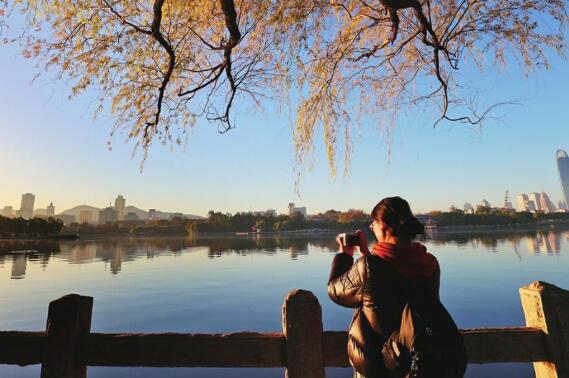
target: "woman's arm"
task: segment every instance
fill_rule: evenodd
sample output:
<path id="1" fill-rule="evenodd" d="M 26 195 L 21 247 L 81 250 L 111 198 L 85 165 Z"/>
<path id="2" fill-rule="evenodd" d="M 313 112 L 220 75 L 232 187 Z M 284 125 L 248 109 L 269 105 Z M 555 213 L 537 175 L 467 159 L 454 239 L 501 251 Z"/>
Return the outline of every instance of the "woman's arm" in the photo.
<path id="1" fill-rule="evenodd" d="M 353 257 L 345 253 L 338 253 L 334 258 L 328 283 L 328 296 L 336 303 L 345 307 L 356 307 L 361 304 L 363 296 L 363 292 L 365 268 L 365 257 L 360 258 L 354 265 L 353 261 Z"/>
<path id="2" fill-rule="evenodd" d="M 441 274 L 440 270 L 440 266 L 437 259 L 435 258 L 436 267 L 435 271 L 433 274 L 433 293 L 435 293 L 436 298 L 440 300 L 440 274 Z"/>

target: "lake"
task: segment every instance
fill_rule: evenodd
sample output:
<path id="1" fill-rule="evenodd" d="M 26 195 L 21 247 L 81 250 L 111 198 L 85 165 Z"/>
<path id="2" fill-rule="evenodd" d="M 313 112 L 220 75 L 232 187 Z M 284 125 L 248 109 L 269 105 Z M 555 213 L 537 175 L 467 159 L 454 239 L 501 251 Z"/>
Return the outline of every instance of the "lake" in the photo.
<path id="1" fill-rule="evenodd" d="M 125 238 L 51 242 L 0 241 L 0 330 L 44 330 L 48 304 L 52 300 L 71 292 L 94 297 L 92 332 L 168 332 L 215 333 L 247 330 L 260 332 L 281 331 L 281 307 L 285 294 L 293 288 L 310 289 L 322 303 L 324 330 L 347 330 L 351 317 L 351 310 L 339 307 L 329 300 L 326 293 L 326 283 L 331 261 L 337 249 L 333 236 L 295 237 L 257 237 L 246 236 L 195 239 L 171 238 Z M 569 232 L 551 231 L 521 234 L 440 235 L 425 242 L 430 252 L 438 258 L 441 266 L 441 298 L 460 328 L 512 326 L 525 326 L 517 288 L 537 280 L 547 281 L 563 288 L 569 288 Z M 106 368 L 89 367 L 89 377 L 192 377 L 284 377 L 283 369 Z M 533 377 L 532 364 L 469 365 L 466 377 Z M 24 367 L 0 365 L 0 377 L 39 377 L 40 365 Z M 351 369 L 327 369 L 327 377 L 351 377 Z"/>

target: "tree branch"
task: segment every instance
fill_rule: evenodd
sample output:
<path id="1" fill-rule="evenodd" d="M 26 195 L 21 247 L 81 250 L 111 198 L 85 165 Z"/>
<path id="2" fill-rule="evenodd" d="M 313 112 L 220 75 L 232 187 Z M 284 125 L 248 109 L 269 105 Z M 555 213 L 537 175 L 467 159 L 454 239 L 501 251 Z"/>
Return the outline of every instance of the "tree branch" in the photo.
<path id="1" fill-rule="evenodd" d="M 144 139 L 145 143 L 149 143 L 148 134 L 148 129 L 152 127 L 156 128 L 160 120 L 160 116 L 165 90 L 171 77 L 175 64 L 176 57 L 173 49 L 168 41 L 164 37 L 160 30 L 162 18 L 162 10 L 165 0 L 155 0 L 153 7 L 153 20 L 151 26 L 151 35 L 164 49 L 168 55 L 168 65 L 167 70 L 163 77 L 159 91 L 158 99 L 156 104 L 157 108 L 154 118 L 154 121 L 146 123 L 144 134 Z"/>

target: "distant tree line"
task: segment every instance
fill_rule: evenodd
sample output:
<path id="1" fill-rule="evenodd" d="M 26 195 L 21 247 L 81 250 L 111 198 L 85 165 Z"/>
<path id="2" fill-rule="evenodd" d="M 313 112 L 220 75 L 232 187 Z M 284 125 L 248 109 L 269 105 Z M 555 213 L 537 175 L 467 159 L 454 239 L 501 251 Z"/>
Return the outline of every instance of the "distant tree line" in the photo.
<path id="1" fill-rule="evenodd" d="M 348 230 L 367 227 L 370 221 L 369 215 L 360 210 L 352 210 L 346 212 L 342 212 L 334 210 L 329 210 L 324 213 L 320 213 L 307 218 L 302 213 L 296 213 L 289 215 L 258 215 L 250 213 L 237 213 L 233 215 L 229 213 L 224 213 L 211 210 L 208 214 L 208 219 L 202 220 L 190 221 L 187 225 L 188 234 L 193 234 L 215 232 L 231 232 L 272 231 L 276 232 L 285 231 L 311 229 L 343 229 Z"/>
<path id="2" fill-rule="evenodd" d="M 299 230 L 322 229 L 344 231 L 348 232 L 358 229 L 366 230 L 371 220 L 370 215 L 362 210 L 352 209 L 344 212 L 331 209 L 327 211 L 306 217 L 300 213 L 295 213 L 291 215 L 263 215 L 239 212 L 234 214 L 211 210 L 206 219 L 192 220 L 174 216 L 171 220 L 156 220 L 125 222 L 110 222 L 103 224 L 72 223 L 64 228 L 64 232 L 82 234 L 100 234 L 146 236 L 193 236 L 210 233 L 259 232 L 283 232 Z M 435 220 L 439 227 L 450 226 L 505 225 L 538 223 L 556 220 L 569 220 L 569 213 L 543 213 L 517 212 L 510 210 L 493 209 L 479 206 L 473 214 L 467 213 L 457 208 L 447 212 L 435 211 L 426 214 Z"/>
<path id="3" fill-rule="evenodd" d="M 549 213 L 537 212 L 533 213 L 525 211 L 519 212 L 513 210 L 499 209 L 494 209 L 482 206 L 478 206 L 473 213 L 466 213 L 462 210 L 456 209 L 446 212 L 436 211 L 430 212 L 428 215 L 435 219 L 438 226 L 463 226 L 486 225 L 504 225 L 527 224 L 561 220 L 565 220 L 569 221 L 569 213 Z"/>
<path id="4" fill-rule="evenodd" d="M 20 217 L 18 218 L 11 218 L 0 216 L 0 237 L 12 237 L 35 236 L 46 236 L 60 233 L 63 227 L 63 221 L 50 217 L 46 219 L 42 218 L 38 218 L 24 219 Z"/>

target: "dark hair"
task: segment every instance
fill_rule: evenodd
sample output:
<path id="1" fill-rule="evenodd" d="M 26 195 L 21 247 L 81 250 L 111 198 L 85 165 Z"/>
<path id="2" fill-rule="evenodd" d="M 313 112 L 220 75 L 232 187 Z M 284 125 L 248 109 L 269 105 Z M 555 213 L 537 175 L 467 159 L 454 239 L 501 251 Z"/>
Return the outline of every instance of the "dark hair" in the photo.
<path id="1" fill-rule="evenodd" d="M 408 202 L 400 197 L 396 196 L 397 197 L 388 197 L 381 200 L 373 209 L 371 213 L 372 220 L 381 220 L 390 230 L 394 236 L 407 240 L 412 240 L 419 234 L 424 234 L 424 227 L 412 213 Z"/>

